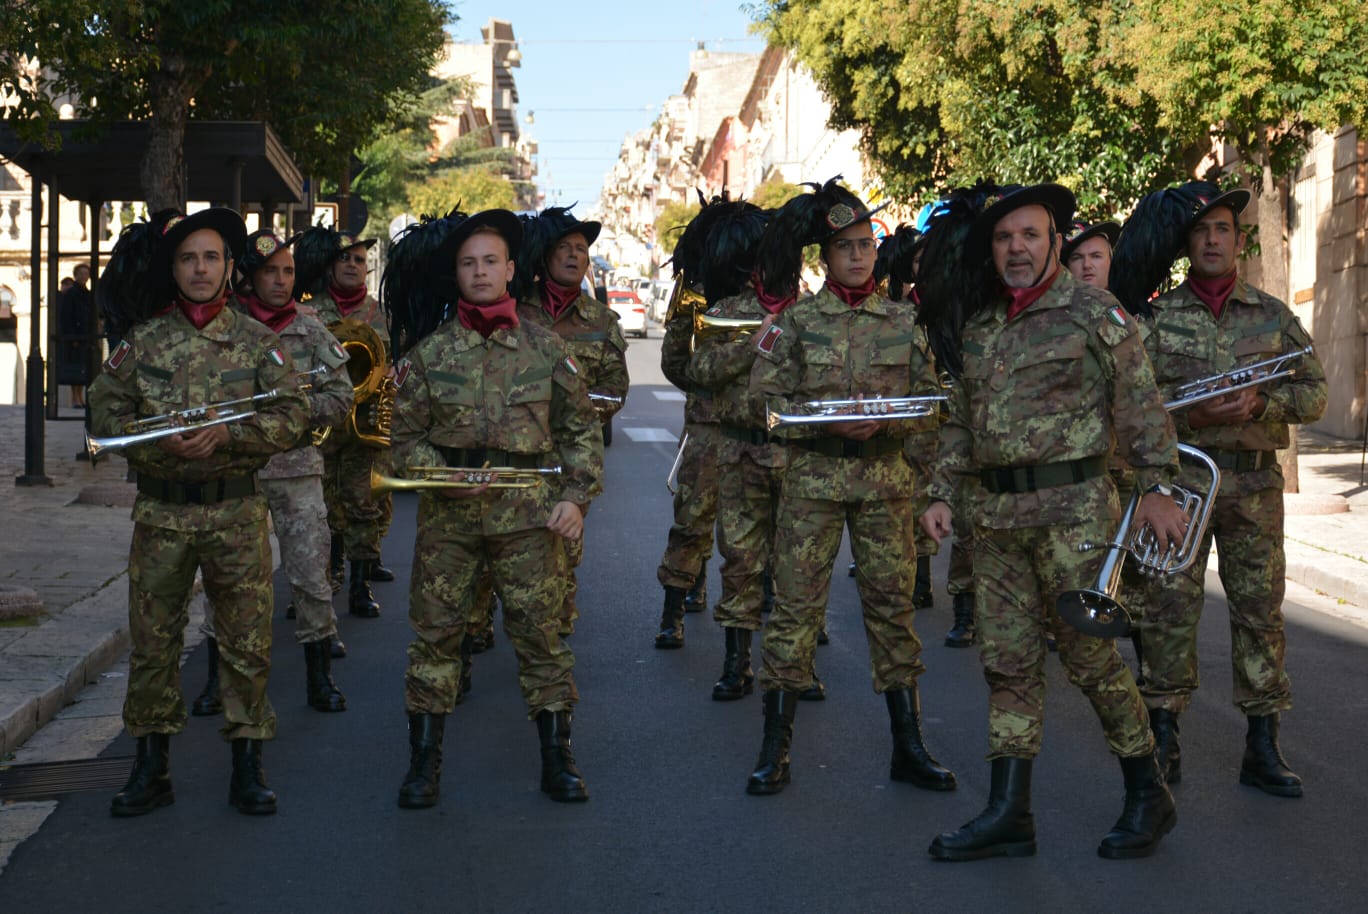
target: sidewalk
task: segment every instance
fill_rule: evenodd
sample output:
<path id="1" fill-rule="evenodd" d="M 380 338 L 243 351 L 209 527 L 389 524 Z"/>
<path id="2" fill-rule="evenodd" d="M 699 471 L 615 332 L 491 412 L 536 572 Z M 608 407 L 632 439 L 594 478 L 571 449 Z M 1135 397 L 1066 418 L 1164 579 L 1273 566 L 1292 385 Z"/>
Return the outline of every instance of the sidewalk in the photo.
<path id="1" fill-rule="evenodd" d="M 119 458 L 102 460 L 96 467 L 75 459 L 84 438 L 80 421 L 47 422 L 45 471 L 55 485 L 41 488 L 16 487 L 12 479 L 24 471 L 24 408 L 0 405 L 0 605 L 0 762 L 121 657 L 127 647 L 127 555 L 132 526 L 129 516 L 134 487 L 124 481 L 125 463 Z M 1287 537 L 1288 579 L 1338 599 L 1344 615 L 1368 627 L 1368 488 L 1359 484 L 1360 444 L 1303 431 L 1300 441 L 1300 496 L 1288 496 Z M 23 610 L 33 604 L 15 596 L 19 589 L 31 590 L 42 603 L 42 612 L 5 621 L 7 610 Z M 193 624 L 187 630 L 187 640 L 198 641 L 201 637 Z"/>

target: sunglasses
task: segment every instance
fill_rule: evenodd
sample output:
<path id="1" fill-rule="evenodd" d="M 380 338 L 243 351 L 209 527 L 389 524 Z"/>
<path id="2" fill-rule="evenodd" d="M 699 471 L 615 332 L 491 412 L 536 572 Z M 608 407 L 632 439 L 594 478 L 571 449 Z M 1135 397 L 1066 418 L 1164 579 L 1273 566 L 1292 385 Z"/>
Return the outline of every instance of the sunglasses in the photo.
<path id="1" fill-rule="evenodd" d="M 337 258 L 339 263 L 353 263 L 364 266 L 367 262 L 367 256 L 363 253 L 353 254 L 346 252 L 342 252 Z"/>

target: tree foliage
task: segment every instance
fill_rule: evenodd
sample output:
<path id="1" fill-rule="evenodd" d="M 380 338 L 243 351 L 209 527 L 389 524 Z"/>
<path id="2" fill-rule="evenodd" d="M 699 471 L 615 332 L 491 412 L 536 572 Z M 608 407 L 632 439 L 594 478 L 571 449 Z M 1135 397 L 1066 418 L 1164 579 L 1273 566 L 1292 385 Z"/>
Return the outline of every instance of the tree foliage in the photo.
<path id="1" fill-rule="evenodd" d="M 804 191 L 802 187 L 785 181 L 776 176 L 768 179 L 756 187 L 750 198 L 750 202 L 763 209 L 776 209 L 793 197 Z"/>
<path id="2" fill-rule="evenodd" d="M 663 206 L 654 223 L 655 242 L 659 250 L 662 261 L 672 255 L 675 245 L 684 229 L 700 211 L 700 205 L 695 201 L 684 203 L 672 200 Z"/>
<path id="3" fill-rule="evenodd" d="M 408 193 L 408 206 L 411 213 L 438 216 L 444 215 L 454 207 L 459 207 L 462 212 L 472 213 L 487 209 L 511 209 L 515 207 L 516 189 L 505 177 L 486 167 L 472 167 L 450 171 L 411 187 Z"/>

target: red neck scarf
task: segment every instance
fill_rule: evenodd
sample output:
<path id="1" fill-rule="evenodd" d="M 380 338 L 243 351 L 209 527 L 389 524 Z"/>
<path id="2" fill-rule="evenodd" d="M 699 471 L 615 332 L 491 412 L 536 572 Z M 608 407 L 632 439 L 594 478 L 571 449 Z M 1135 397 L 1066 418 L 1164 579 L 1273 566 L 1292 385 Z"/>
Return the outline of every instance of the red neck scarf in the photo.
<path id="1" fill-rule="evenodd" d="M 338 307 L 339 313 L 345 316 L 356 310 L 365 300 L 367 293 L 367 287 L 363 284 L 354 289 L 349 291 L 340 290 L 337 286 L 329 284 L 329 293 Z"/>
<path id="2" fill-rule="evenodd" d="M 910 291 L 909 297 L 914 304 L 918 306 L 922 304 L 918 288 L 914 285 Z"/>
<path id="3" fill-rule="evenodd" d="M 457 314 L 460 324 L 467 329 L 476 330 L 487 340 L 494 331 L 500 328 L 515 328 L 519 325 L 516 313 L 516 301 L 506 293 L 503 297 L 494 302 L 482 305 L 473 305 L 462 299 L 457 300 Z"/>
<path id="4" fill-rule="evenodd" d="M 826 280 L 825 287 L 851 308 L 857 308 L 875 291 L 876 282 L 872 275 L 860 287 L 851 287 L 843 285 L 830 278 Z"/>
<path id="5" fill-rule="evenodd" d="M 226 287 L 217 298 L 205 303 L 192 303 L 178 296 L 175 305 L 196 328 L 197 330 L 201 330 L 221 312 L 228 298 L 228 292 Z"/>
<path id="6" fill-rule="evenodd" d="M 1190 273 L 1186 276 L 1186 281 L 1198 298 L 1204 302 L 1212 312 L 1214 317 L 1219 318 L 1226 302 L 1233 291 L 1237 280 L 1237 273 L 1233 270 L 1226 275 L 1212 279 L 1199 278 Z"/>
<path id="7" fill-rule="evenodd" d="M 543 308 L 554 320 L 559 318 L 579 296 L 580 292 L 579 287 L 567 287 L 548 279 L 542 282 L 540 291 Z"/>
<path id="8" fill-rule="evenodd" d="M 796 300 L 796 296 L 781 296 L 768 293 L 763 287 L 758 275 L 752 274 L 751 281 L 754 293 L 759 304 L 770 314 L 779 314 Z"/>
<path id="9" fill-rule="evenodd" d="M 279 308 L 275 308 L 267 304 L 253 293 L 240 293 L 239 297 L 246 306 L 250 316 L 269 327 L 272 331 L 279 334 L 292 323 L 297 314 L 297 303 L 292 297 L 287 304 Z"/>
<path id="10" fill-rule="evenodd" d="M 1062 270 L 1058 265 L 1051 275 L 1035 286 L 1023 289 L 1013 288 L 1004 288 L 1005 293 L 1009 299 L 1009 303 L 1006 316 L 1008 321 L 1013 319 L 1042 297 L 1052 286 Z"/>

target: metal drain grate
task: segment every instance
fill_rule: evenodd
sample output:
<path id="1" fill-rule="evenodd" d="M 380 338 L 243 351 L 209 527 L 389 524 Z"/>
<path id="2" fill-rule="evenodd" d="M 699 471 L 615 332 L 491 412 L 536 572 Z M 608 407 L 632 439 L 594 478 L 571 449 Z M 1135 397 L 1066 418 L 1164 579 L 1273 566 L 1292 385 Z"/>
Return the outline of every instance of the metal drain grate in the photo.
<path id="1" fill-rule="evenodd" d="M 0 801 L 47 799 L 74 792 L 122 787 L 130 773 L 133 756 L 114 757 L 22 765 L 0 766 Z"/>

